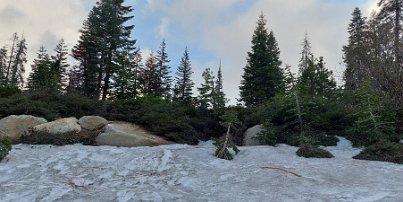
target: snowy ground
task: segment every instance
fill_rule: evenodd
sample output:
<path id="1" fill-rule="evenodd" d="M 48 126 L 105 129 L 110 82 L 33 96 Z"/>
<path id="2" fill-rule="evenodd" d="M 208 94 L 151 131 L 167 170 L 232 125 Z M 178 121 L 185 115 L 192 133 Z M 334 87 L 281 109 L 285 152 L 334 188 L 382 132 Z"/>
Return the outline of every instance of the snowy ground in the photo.
<path id="1" fill-rule="evenodd" d="M 45 145 L 41 146 L 15 145 L 7 160 L 0 163 L 0 201 L 169 201 L 295 201 L 403 201 L 403 166 L 397 164 L 354 160 L 351 157 L 359 152 L 343 140 L 338 147 L 327 147 L 336 157 L 332 159 L 306 159 L 295 156 L 297 148 L 284 145 L 276 147 L 264 146 L 240 147 L 241 153 L 232 161 L 219 160 L 213 156 L 214 149 L 210 141 L 197 146 L 179 145 L 168 145 L 155 147 L 120 148 L 103 146 L 97 147 L 74 145 L 60 147 Z M 275 167 L 298 173 L 301 177 L 279 170 L 263 168 L 261 167 Z"/>

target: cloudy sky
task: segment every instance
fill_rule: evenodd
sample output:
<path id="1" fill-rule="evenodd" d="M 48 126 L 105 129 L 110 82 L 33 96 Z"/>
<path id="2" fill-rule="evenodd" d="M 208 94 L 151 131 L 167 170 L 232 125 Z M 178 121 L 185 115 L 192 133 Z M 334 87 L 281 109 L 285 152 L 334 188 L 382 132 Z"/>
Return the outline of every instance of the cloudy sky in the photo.
<path id="1" fill-rule="evenodd" d="M 137 46 L 141 48 L 144 55 L 157 50 L 162 39 L 166 39 L 168 52 L 174 72 L 186 46 L 189 50 L 194 72 L 193 79 L 198 87 L 201 82 L 201 72 L 208 67 L 216 71 L 221 57 L 224 77 L 224 89 L 232 105 L 239 96 L 238 88 L 246 61 L 246 55 L 250 48 L 250 41 L 259 15 L 262 11 L 268 20 L 268 28 L 273 31 L 277 39 L 281 52 L 281 59 L 284 63 L 289 64 L 296 70 L 299 59 L 300 45 L 306 32 L 307 32 L 313 47 L 313 51 L 316 56 L 324 56 L 328 68 L 334 71 L 336 79 L 340 80 L 345 67 L 342 63 L 342 56 L 341 49 L 348 39 L 347 28 L 354 7 L 360 7 L 366 17 L 376 8 L 377 0 L 202 0 L 126 0 L 126 4 L 134 6 L 135 17 L 132 22 L 136 27 L 133 33 L 133 38 L 137 39 Z M 64 38 L 70 48 L 75 44 L 79 36 L 78 31 L 96 0 L 0 0 L 0 46 L 9 44 L 11 36 L 15 31 L 25 36 L 28 43 L 29 59 L 28 64 L 31 64 L 37 50 L 42 44 L 49 50 L 53 50 L 59 38 Z"/>

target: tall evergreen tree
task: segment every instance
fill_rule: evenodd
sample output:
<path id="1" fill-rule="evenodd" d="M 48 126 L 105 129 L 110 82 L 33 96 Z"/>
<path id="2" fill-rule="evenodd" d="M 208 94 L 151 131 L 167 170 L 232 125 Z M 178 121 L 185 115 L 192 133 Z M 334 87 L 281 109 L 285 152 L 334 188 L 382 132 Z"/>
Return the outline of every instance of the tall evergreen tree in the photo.
<path id="1" fill-rule="evenodd" d="M 160 86 L 156 94 L 163 97 L 164 98 L 169 99 L 171 98 L 172 78 L 170 74 L 171 73 L 169 64 L 170 60 L 168 59 L 168 55 L 166 51 L 166 44 L 165 40 L 163 40 L 160 46 L 160 50 L 157 51 L 157 56 L 158 62 L 157 67 L 158 71 L 158 75 L 160 82 Z"/>
<path id="2" fill-rule="evenodd" d="M 300 74 L 304 71 L 310 66 L 312 61 L 313 61 L 313 55 L 311 49 L 311 44 L 308 38 L 308 34 L 306 32 L 305 35 L 302 45 L 303 46 L 302 50 L 300 54 L 301 54 L 301 58 L 299 62 L 299 74 Z"/>
<path id="3" fill-rule="evenodd" d="M 219 69 L 217 73 L 217 77 L 215 83 L 215 88 L 213 98 L 213 108 L 216 113 L 225 107 L 226 102 L 227 104 L 227 99 L 225 98 L 225 94 L 223 90 L 223 78 L 221 66 L 221 59 L 220 62 Z"/>
<path id="4" fill-rule="evenodd" d="M 6 85 L 6 78 L 7 62 L 7 51 L 6 47 L 4 47 L 0 49 L 0 86 L 2 86 Z"/>
<path id="5" fill-rule="evenodd" d="M 12 65 L 10 71 L 11 69 L 9 80 L 9 85 L 21 88 L 24 86 L 24 81 L 25 65 L 27 62 L 27 48 L 26 39 L 22 36 L 18 42 L 16 47 L 14 61 L 13 59 Z"/>
<path id="6" fill-rule="evenodd" d="M 188 49 L 186 48 L 180 64 L 177 70 L 175 79 L 174 96 L 174 100 L 182 102 L 185 101 L 189 101 L 193 93 L 192 94 L 192 89 L 194 85 L 194 83 L 191 79 L 191 77 L 193 73 L 191 66 L 191 61 L 190 61 Z"/>
<path id="7" fill-rule="evenodd" d="M 161 82 L 160 83 L 161 79 L 160 74 L 158 67 L 158 58 L 154 55 L 153 51 L 146 60 L 144 66 L 141 70 L 141 75 L 143 87 L 142 92 L 143 94 L 150 95 L 159 96 L 158 93 L 161 92 L 160 86 Z"/>
<path id="8" fill-rule="evenodd" d="M 362 15 L 360 8 L 355 8 L 352 14 L 352 18 L 348 29 L 349 35 L 348 45 L 343 47 L 344 58 L 344 62 L 347 66 L 344 74 L 345 86 L 345 90 L 355 90 L 359 88 L 366 78 L 368 78 L 369 69 L 366 67 L 367 59 L 368 59 L 367 54 L 366 31 L 366 19 Z"/>
<path id="9" fill-rule="evenodd" d="M 209 109 L 213 107 L 214 107 L 215 101 L 214 103 L 215 89 L 216 91 L 215 84 L 215 79 L 214 74 L 211 70 L 210 68 L 207 68 L 203 71 L 202 76 L 205 82 L 200 85 L 202 86 L 196 89 L 200 92 L 199 93 L 198 100 L 201 108 L 205 109 Z"/>
<path id="10" fill-rule="evenodd" d="M 55 56 L 52 56 L 53 64 L 51 69 L 52 73 L 52 76 L 56 85 L 56 87 L 59 91 L 63 91 L 66 86 L 67 80 L 67 71 L 69 67 L 69 65 L 67 62 L 68 50 L 66 45 L 64 41 L 64 39 L 61 39 L 54 50 L 56 54 Z"/>
<path id="11" fill-rule="evenodd" d="M 137 51 L 132 51 L 128 48 L 126 54 L 121 55 L 120 62 L 123 66 L 118 71 L 113 78 L 114 82 L 113 86 L 114 90 L 114 97 L 117 99 L 123 99 L 135 97 L 140 93 L 141 87 L 140 79 L 141 75 L 141 70 L 143 69 L 142 60 L 141 54 Z"/>
<path id="12" fill-rule="evenodd" d="M 243 101 L 246 106 L 256 106 L 272 98 L 276 93 L 284 90 L 283 76 L 283 72 L 281 68 L 281 62 L 279 58 L 280 52 L 275 38 L 273 32 L 268 33 L 266 26 L 266 21 L 264 15 L 261 14 L 258 20 L 256 29 L 252 38 L 252 51 L 248 53 L 247 64 L 244 70 L 244 75 L 243 73 L 240 89 L 241 101 Z"/>
<path id="13" fill-rule="evenodd" d="M 37 58 L 35 60 L 34 58 L 34 63 L 31 67 L 32 71 L 28 78 L 28 82 L 27 87 L 30 90 L 42 90 L 57 89 L 54 84 L 54 80 L 53 73 L 51 69 L 54 64 L 51 60 L 48 54 L 46 49 L 42 46 L 41 46 L 37 54 Z"/>
<path id="14" fill-rule="evenodd" d="M 73 50 L 74 57 L 81 62 L 80 68 L 84 77 L 83 88 L 86 95 L 98 98 L 106 99 L 110 93 L 111 83 L 111 79 L 116 72 L 120 70 L 123 66 L 119 63 L 119 55 L 129 47 L 133 50 L 136 41 L 130 39 L 131 32 L 135 25 L 126 25 L 126 23 L 134 17 L 129 15 L 133 10 L 131 6 L 123 6 L 124 0 L 100 0 L 93 8 L 83 26 L 80 39 L 78 43 Z"/>
<path id="15" fill-rule="evenodd" d="M 10 84 L 10 80 L 12 68 L 12 66 L 15 61 L 15 52 L 17 48 L 19 42 L 19 38 L 17 33 L 14 33 L 12 37 L 12 44 L 10 48 L 10 52 L 7 63 L 8 63 L 5 73 L 5 81 L 6 85 L 8 85 Z"/>
<path id="16" fill-rule="evenodd" d="M 298 80 L 297 86 L 301 94 L 307 96 L 313 96 L 330 97 L 333 95 L 336 88 L 336 83 L 333 77 L 332 72 L 325 68 L 325 64 L 323 58 L 324 57 L 320 57 L 318 61 L 313 60 L 309 60 L 307 68 L 301 72 L 301 75 Z"/>
<path id="17" fill-rule="evenodd" d="M 402 65 L 402 55 L 400 46 L 401 47 L 402 46 L 401 39 L 403 30 L 402 26 L 403 16 L 403 0 L 380 0 L 378 4 L 380 8 L 380 10 L 378 14 L 378 18 L 382 20 L 386 23 L 391 23 L 393 26 L 393 31 L 394 37 L 393 41 L 394 51 L 395 58 L 394 58 L 396 65 Z"/>

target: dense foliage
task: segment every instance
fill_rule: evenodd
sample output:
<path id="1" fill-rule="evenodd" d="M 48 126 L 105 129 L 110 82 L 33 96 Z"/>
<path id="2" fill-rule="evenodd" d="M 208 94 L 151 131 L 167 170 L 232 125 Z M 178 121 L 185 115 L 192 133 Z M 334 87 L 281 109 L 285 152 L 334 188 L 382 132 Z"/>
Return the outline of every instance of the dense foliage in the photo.
<path id="1" fill-rule="evenodd" d="M 2 138 L 0 135 L 0 162 L 6 157 L 11 150 L 12 148 L 11 141 L 8 139 L 6 138 Z"/>
<path id="2" fill-rule="evenodd" d="M 401 164 L 403 164 L 403 144 L 401 143 L 395 143 L 384 141 L 383 142 L 379 142 L 368 147 L 364 149 L 361 153 L 356 156 L 352 157 L 355 159 L 365 160 L 382 161 L 391 162 Z"/>
<path id="3" fill-rule="evenodd" d="M 301 157 L 310 158 L 333 158 L 334 156 L 329 152 L 316 146 L 315 146 L 308 144 L 304 144 L 300 146 L 301 147 L 297 150 L 296 154 Z"/>
<path id="4" fill-rule="evenodd" d="M 280 60 L 280 51 L 273 32 L 268 32 L 266 25 L 266 20 L 263 14 L 261 14 L 258 20 L 257 25 L 252 38 L 252 48 L 251 52 L 248 52 L 247 65 L 245 66 L 240 88 L 241 101 L 243 101 L 246 106 L 256 106 L 267 101 L 277 93 L 282 91 L 284 89 L 283 76 L 283 72 L 280 67 L 282 63 Z"/>

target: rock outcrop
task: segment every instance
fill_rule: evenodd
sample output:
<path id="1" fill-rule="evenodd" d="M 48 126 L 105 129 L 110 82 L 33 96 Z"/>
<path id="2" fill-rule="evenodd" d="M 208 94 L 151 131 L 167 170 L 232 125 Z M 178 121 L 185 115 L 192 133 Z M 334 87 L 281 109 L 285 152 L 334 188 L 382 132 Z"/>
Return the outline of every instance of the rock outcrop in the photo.
<path id="1" fill-rule="evenodd" d="M 160 137 L 153 135 L 136 125 L 130 123 L 120 122 L 115 123 L 106 125 L 104 132 L 99 135 L 96 139 L 96 144 L 99 145 L 120 146 L 125 147 L 148 146 L 156 146 L 164 144 L 169 144 L 172 143 Z"/>
<path id="2" fill-rule="evenodd" d="M 263 130 L 263 126 L 261 125 L 255 125 L 247 130 L 244 134 L 244 146 L 248 146 L 261 145 L 257 138 L 257 134 Z"/>
<path id="3" fill-rule="evenodd" d="M 81 117 L 78 121 L 79 125 L 84 129 L 92 131 L 95 130 L 101 129 L 107 125 L 108 123 L 108 122 L 105 118 L 97 116 L 83 116 L 85 117 Z"/>
<path id="4" fill-rule="evenodd" d="M 11 115 L 0 120 L 0 136 L 6 136 L 8 137 L 14 142 L 20 139 L 20 137 L 26 134 L 29 130 L 35 126 L 42 124 L 47 123 L 47 120 L 43 118 L 36 117 L 29 115 Z"/>
<path id="5" fill-rule="evenodd" d="M 69 118 L 66 118 L 60 119 L 33 127 L 33 133 L 50 134 L 55 135 L 77 133 L 81 131 L 81 127 L 78 123 L 77 119 L 73 117 Z"/>

